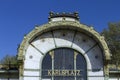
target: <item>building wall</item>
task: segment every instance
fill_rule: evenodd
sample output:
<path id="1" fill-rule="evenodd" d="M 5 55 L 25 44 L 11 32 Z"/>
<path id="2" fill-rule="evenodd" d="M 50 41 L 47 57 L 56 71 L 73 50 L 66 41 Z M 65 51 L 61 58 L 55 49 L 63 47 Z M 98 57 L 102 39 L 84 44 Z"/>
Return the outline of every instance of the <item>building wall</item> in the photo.
<path id="1" fill-rule="evenodd" d="M 120 78 L 109 78 L 109 80 L 120 80 Z"/>
<path id="2" fill-rule="evenodd" d="M 6 78 L 0 78 L 0 80 L 20 80 L 18 79 L 14 79 L 8 78 L 10 79 Z"/>
<path id="3" fill-rule="evenodd" d="M 4 65 L 6 64 L 0 64 L 0 80 L 19 80 L 19 74 L 18 67 L 14 65 L 8 64 Z"/>
<path id="4" fill-rule="evenodd" d="M 11 70 L 13 71 L 9 70 L 10 71 L 6 70 L 0 70 L 0 80 L 19 80 L 19 72 L 15 70 Z"/>

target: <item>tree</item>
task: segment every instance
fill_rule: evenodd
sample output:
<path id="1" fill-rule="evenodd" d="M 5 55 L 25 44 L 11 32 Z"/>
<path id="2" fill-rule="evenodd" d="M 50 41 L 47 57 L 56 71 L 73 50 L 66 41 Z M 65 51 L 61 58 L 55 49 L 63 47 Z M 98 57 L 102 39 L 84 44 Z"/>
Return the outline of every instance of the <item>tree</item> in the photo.
<path id="1" fill-rule="evenodd" d="M 14 64 L 12 65 L 17 65 L 17 57 L 12 55 L 6 55 L 1 61 L 0 59 L 0 63 L 5 65 Z"/>
<path id="2" fill-rule="evenodd" d="M 102 33 L 102 36 L 103 34 L 107 42 L 109 48 L 111 52 L 112 56 L 111 59 L 112 57 L 111 63 L 118 65 L 120 65 L 120 22 L 118 23 L 109 23 L 108 25 L 108 29 L 104 29 Z"/>

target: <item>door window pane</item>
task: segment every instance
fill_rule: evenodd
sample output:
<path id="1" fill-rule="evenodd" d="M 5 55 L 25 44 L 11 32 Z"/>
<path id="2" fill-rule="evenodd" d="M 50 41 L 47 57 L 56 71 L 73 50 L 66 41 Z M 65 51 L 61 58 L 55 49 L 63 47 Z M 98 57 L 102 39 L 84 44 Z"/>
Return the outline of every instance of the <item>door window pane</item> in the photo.
<path id="1" fill-rule="evenodd" d="M 73 70 L 74 70 L 74 50 L 70 49 L 65 48 L 61 49 L 58 49 L 54 50 L 54 69 L 58 70 L 62 70 L 60 71 L 65 70 L 70 70 L 68 71 Z M 74 76 L 56 76 L 55 75 L 54 80 L 74 80 Z"/>
<path id="2" fill-rule="evenodd" d="M 77 76 L 77 80 L 87 80 L 87 67 L 85 59 L 83 56 L 84 55 L 78 54 L 76 60 L 76 69 L 79 70 L 80 70 L 80 76 Z"/>
<path id="3" fill-rule="evenodd" d="M 42 62 L 42 78 L 49 79 L 52 77 L 50 76 L 48 76 L 48 70 L 52 70 L 52 60 L 50 55 L 48 54 L 50 53 L 47 53 L 44 58 Z"/>
<path id="4" fill-rule="evenodd" d="M 56 49 L 54 52 L 54 69 L 69 69 L 67 70 L 71 69 L 74 69 L 74 50 L 70 49 Z"/>

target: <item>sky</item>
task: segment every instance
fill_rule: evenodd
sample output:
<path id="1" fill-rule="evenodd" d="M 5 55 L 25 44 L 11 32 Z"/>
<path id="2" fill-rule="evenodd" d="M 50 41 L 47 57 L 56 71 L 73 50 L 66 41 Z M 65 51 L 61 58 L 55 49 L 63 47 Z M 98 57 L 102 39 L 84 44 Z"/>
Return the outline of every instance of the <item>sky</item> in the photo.
<path id="1" fill-rule="evenodd" d="M 51 11 L 56 12 L 75 12 L 75 11 L 79 12 L 80 19 L 80 23 L 85 24 L 89 26 L 93 26 L 96 31 L 100 32 L 104 29 L 108 27 L 108 23 L 111 22 L 120 22 L 120 0 L 0 0 L 0 59 L 1 59 L 7 55 L 17 55 L 17 50 L 18 46 L 22 41 L 25 34 L 27 34 L 34 29 L 36 24 L 39 25 L 40 25 L 44 24 L 48 22 L 48 18 L 49 14 L 47 14 Z"/>

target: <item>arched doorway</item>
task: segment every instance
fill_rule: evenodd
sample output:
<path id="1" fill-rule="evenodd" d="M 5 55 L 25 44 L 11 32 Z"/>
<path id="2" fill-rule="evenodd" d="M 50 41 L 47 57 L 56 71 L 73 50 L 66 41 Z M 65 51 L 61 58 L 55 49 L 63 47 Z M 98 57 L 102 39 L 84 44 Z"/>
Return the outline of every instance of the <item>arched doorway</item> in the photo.
<path id="1" fill-rule="evenodd" d="M 103 36 L 102 36 L 91 27 L 88 26 L 80 23 L 77 19 L 78 17 L 75 18 L 76 15 L 72 14 L 65 14 L 67 15 L 61 14 L 55 14 L 55 16 L 52 15 L 51 19 L 48 23 L 38 27 L 38 26 L 28 34 L 24 37 L 24 39 L 20 45 L 18 52 L 19 72 L 20 80 L 59 80 L 58 78 L 60 78 L 60 80 L 87 80 L 104 80 L 108 78 L 109 77 L 108 68 L 108 63 L 110 59 L 110 54 L 109 49 Z M 80 75 L 79 75 L 74 71 L 76 70 L 80 71 Z M 87 65 L 87 70 L 86 67 L 86 63 Z M 58 48 L 60 49 L 55 49 Z M 49 71 L 49 76 L 48 74 Z"/>
<path id="2" fill-rule="evenodd" d="M 86 61 L 83 55 L 76 51 L 72 49 L 68 48 L 57 48 L 59 49 L 55 49 L 51 51 L 46 54 L 42 61 L 42 80 L 87 80 L 87 66 Z"/>

